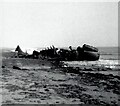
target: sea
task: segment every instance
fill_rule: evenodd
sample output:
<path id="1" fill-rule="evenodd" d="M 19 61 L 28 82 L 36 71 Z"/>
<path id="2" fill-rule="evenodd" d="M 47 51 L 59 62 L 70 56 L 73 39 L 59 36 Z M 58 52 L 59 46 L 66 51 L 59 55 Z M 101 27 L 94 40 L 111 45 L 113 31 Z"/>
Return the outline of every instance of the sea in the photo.
<path id="1" fill-rule="evenodd" d="M 99 71 L 100 70 L 90 71 L 88 72 L 95 73 L 110 74 L 112 74 L 116 76 L 120 76 L 120 48 L 118 47 L 98 47 L 99 53 L 100 51 L 100 56 L 99 60 L 95 61 L 68 61 L 64 62 L 69 66 L 76 67 L 83 67 L 81 66 L 87 67 L 91 67 L 93 68 L 97 66 L 102 67 L 104 67 L 108 69 L 109 70 L 104 71 L 106 70 L 101 71 L 103 70 Z"/>

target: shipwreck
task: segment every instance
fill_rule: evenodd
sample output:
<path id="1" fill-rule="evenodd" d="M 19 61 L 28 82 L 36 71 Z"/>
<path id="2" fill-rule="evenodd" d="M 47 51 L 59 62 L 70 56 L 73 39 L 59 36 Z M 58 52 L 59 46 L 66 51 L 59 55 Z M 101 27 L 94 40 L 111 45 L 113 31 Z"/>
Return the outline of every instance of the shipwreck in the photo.
<path id="1" fill-rule="evenodd" d="M 26 58 L 41 59 L 39 58 L 43 59 L 47 59 L 53 61 L 51 60 L 67 61 L 86 61 L 84 60 L 89 61 L 94 61 L 99 60 L 100 54 L 98 48 L 85 44 L 81 47 L 79 45 L 76 49 L 72 49 L 72 45 L 71 47 L 70 45 L 68 49 L 59 48 L 61 49 L 59 49 L 53 46 L 50 46 L 50 48 L 44 48 L 46 49 L 39 51 L 35 51 L 35 49 L 31 55 L 30 56 L 27 52 L 25 53 L 22 51 L 19 45 L 17 47 L 15 50 L 16 53 L 16 57 L 22 58 Z"/>

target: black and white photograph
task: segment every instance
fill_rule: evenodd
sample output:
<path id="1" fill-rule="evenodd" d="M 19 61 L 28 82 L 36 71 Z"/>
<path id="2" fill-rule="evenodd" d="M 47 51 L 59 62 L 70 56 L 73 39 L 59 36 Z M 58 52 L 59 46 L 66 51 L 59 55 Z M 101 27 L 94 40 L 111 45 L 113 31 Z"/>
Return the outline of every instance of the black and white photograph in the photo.
<path id="1" fill-rule="evenodd" d="M 0 96 L 1 100 L 0 104 L 3 106 L 30 106 L 41 105 L 41 104 L 54 106 L 67 104 L 71 105 L 84 106 L 119 106 L 120 104 L 120 52 L 118 36 L 118 16 L 120 4 L 117 0 L 104 1 L 96 0 L 87 0 L 83 1 L 73 0 L 57 0 L 49 0 L 39 0 L 16 0 L 2 0 L 0 3 L 0 32 L 1 36 L 0 47 L 0 57 L 1 61 L 0 80 Z"/>

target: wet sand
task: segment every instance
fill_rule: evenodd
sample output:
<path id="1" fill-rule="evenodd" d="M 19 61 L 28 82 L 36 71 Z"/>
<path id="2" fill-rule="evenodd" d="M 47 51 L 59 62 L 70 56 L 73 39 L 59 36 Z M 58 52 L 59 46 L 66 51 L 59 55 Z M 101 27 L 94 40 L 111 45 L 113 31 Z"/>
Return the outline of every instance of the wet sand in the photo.
<path id="1" fill-rule="evenodd" d="M 113 76 L 112 74 L 108 75 L 97 73 L 82 72 L 80 68 L 68 67 L 64 67 L 64 64 L 62 63 L 51 62 L 46 60 L 29 59 L 11 58 L 3 58 L 2 62 L 2 66 L 1 69 L 2 69 L 0 79 L 2 90 L 1 95 L 2 93 L 2 104 L 78 104 L 97 105 L 101 105 L 105 106 L 114 105 L 118 105 L 120 101 L 119 97 L 120 95 L 120 77 L 118 76 Z"/>

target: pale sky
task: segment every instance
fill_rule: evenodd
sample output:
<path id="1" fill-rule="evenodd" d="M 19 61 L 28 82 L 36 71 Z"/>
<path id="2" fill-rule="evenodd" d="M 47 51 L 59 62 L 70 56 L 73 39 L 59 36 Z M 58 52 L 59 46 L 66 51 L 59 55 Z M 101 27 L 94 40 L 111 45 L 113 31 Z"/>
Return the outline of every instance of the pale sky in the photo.
<path id="1" fill-rule="evenodd" d="M 7 2 L 2 4 L 2 16 L 1 20 L 2 24 L 2 46 L 5 47 L 15 47 L 19 44 L 20 46 L 29 47 L 46 47 L 52 45 L 56 46 L 57 47 L 68 47 L 69 45 L 74 46 L 81 46 L 85 43 L 95 46 L 117 46 L 118 44 L 118 3 L 116 2 L 59 2 L 61 3 L 55 2 L 49 2 L 45 3 L 39 2 L 26 2 L 21 3 L 11 2 Z"/>

